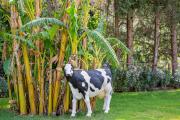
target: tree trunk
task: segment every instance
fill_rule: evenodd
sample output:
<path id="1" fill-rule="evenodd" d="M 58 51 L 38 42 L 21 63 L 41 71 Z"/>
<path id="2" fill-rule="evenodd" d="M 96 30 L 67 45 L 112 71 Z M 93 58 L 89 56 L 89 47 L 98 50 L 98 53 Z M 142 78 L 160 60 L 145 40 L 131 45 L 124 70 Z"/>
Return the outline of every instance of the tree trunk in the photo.
<path id="1" fill-rule="evenodd" d="M 120 25 L 119 27 L 120 22 L 119 13 L 118 15 L 119 10 L 118 12 L 119 1 L 118 0 L 114 0 L 114 7 L 115 17 L 114 21 L 115 25 L 114 33 L 115 37 L 119 39 L 120 35 L 119 29 Z M 119 60 L 120 60 L 121 56 L 121 49 L 119 48 L 117 48 L 116 53 Z"/>
<path id="2" fill-rule="evenodd" d="M 157 68 L 158 56 L 158 51 L 160 39 L 160 13 L 158 9 L 158 7 L 155 13 L 155 27 L 154 31 L 155 29 L 154 36 L 154 53 L 153 60 L 152 71 L 155 72 Z"/>
<path id="3" fill-rule="evenodd" d="M 127 15 L 127 46 L 131 52 L 131 53 L 128 54 L 127 59 L 127 64 L 128 66 L 132 64 L 133 58 L 132 54 L 133 52 L 133 12 L 134 11 L 130 10 Z"/>
<path id="4" fill-rule="evenodd" d="M 105 7 L 106 11 L 105 9 L 106 14 L 106 18 L 107 28 L 108 31 L 109 26 L 108 21 L 109 13 L 109 9 L 111 1 L 110 0 L 106 0 L 105 3 L 106 4 Z"/>
<path id="5" fill-rule="evenodd" d="M 116 38 L 120 37 L 119 27 L 120 21 L 119 15 L 118 12 L 119 12 L 118 9 L 118 5 L 119 1 L 118 0 L 114 0 L 114 7 L 115 17 L 114 21 L 115 25 L 115 30 L 114 28 L 115 32 L 114 30 L 115 37 L 118 37 Z"/>
<path id="6" fill-rule="evenodd" d="M 177 40 L 176 35 L 177 37 L 176 28 L 176 24 L 175 17 L 176 13 L 175 12 L 175 8 L 172 8 L 171 21 L 170 32 L 171 30 L 171 45 L 172 55 L 171 53 L 172 59 L 172 73 L 174 77 L 178 64 L 177 61 Z"/>

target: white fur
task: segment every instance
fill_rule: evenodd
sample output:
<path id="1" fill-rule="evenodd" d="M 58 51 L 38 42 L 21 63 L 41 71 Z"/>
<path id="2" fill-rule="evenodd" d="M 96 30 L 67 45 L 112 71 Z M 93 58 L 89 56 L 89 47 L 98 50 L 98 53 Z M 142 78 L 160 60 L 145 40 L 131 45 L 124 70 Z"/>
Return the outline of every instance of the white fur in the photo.
<path id="1" fill-rule="evenodd" d="M 73 72 L 73 69 L 71 64 L 66 64 L 64 68 L 66 76 L 72 76 Z"/>
<path id="2" fill-rule="evenodd" d="M 79 90 L 74 88 L 70 82 L 69 83 L 70 87 L 74 98 L 79 100 L 83 98 L 83 96 L 80 92 L 79 94 Z"/>
<path id="3" fill-rule="evenodd" d="M 82 83 L 82 87 L 85 87 L 85 83 L 83 81 Z"/>

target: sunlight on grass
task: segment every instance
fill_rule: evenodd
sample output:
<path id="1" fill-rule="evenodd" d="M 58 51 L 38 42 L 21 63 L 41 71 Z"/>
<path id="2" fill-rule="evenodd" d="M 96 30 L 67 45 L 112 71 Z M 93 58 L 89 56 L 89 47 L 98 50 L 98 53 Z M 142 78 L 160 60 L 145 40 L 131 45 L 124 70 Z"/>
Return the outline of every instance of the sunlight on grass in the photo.
<path id="1" fill-rule="evenodd" d="M 0 98 L 0 109 L 6 109 L 10 108 L 10 105 L 8 103 L 8 99 L 6 98 Z"/>
<path id="2" fill-rule="evenodd" d="M 180 120 L 180 116 L 175 118 L 169 119 L 172 120 Z"/>

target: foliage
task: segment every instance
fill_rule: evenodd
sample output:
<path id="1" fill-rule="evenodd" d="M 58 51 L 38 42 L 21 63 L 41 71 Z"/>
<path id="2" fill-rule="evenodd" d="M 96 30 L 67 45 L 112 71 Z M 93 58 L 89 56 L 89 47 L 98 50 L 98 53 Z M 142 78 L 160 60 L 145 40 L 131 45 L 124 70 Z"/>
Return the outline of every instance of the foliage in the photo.
<path id="1" fill-rule="evenodd" d="M 176 86 L 180 86 L 180 68 L 178 69 L 177 69 L 174 77 L 173 78 L 174 81 Z"/>
<path id="2" fill-rule="evenodd" d="M 1 55 L 2 57 L 2 52 L 4 39 L 2 34 L 6 32 L 9 32 L 10 30 L 9 16 L 10 12 L 5 8 L 4 9 L 2 5 L 0 5 L 0 57 Z M 1 61 L 1 57 L 0 58 Z"/>
<path id="3" fill-rule="evenodd" d="M 3 97 L 7 97 L 8 95 L 8 86 L 6 81 L 1 77 L 0 78 L 0 98 Z"/>
<path id="4" fill-rule="evenodd" d="M 136 65 L 135 63 L 141 62 L 152 63 L 154 42 L 154 18 L 156 9 L 160 9 L 160 33 L 159 61 L 169 63 L 171 54 L 170 37 L 171 32 L 169 28 L 170 24 L 169 18 L 173 17 L 175 19 L 178 30 L 180 25 L 178 20 L 179 10 L 178 6 L 180 2 L 176 1 L 161 0 L 126 0 L 117 0 L 118 10 L 119 23 L 114 24 L 114 15 L 112 7 L 112 0 L 108 0 L 106 4 L 104 0 L 93 1 L 87 0 L 49 0 L 45 1 L 39 0 L 11 0 L 10 3 L 5 0 L 1 0 L 2 4 L 0 6 L 0 46 L 3 50 L 5 57 L 3 69 L 8 78 L 9 96 L 11 91 L 16 94 L 17 97 L 12 99 L 17 99 L 20 108 L 24 109 L 24 114 L 34 111 L 33 114 L 45 114 L 48 108 L 48 115 L 66 112 L 71 108 L 69 92 L 69 87 L 66 87 L 63 70 L 63 64 L 68 62 L 72 58 L 78 67 L 85 69 L 92 69 L 101 67 L 102 63 L 108 61 L 113 66 L 114 82 L 115 90 L 120 89 L 120 91 L 130 91 L 153 90 L 158 88 L 179 87 L 179 74 L 178 70 L 173 78 L 170 72 L 166 69 L 159 68 L 161 64 L 158 64 L 159 69 L 154 72 L 151 71 L 151 67 L 147 66 Z M 127 14 L 134 13 L 130 15 L 133 20 L 133 24 L 132 28 L 133 34 L 133 48 L 128 49 L 125 45 L 127 37 Z M 130 65 L 128 69 L 126 65 L 119 66 L 120 61 L 125 61 L 128 53 L 133 55 L 134 65 Z M 113 37 L 114 35 L 114 25 L 119 31 L 118 39 Z M 174 7 L 176 7 L 176 13 L 172 16 L 171 12 Z M 179 41 L 179 34 L 177 29 L 177 38 Z M 11 90 L 11 83 L 13 86 L 14 90 Z M 121 54 L 117 58 L 117 53 Z M 2 52 L 0 48 L 0 57 Z M 94 6 L 92 2 L 96 2 Z M 61 98 L 65 95 L 65 99 Z M 25 109 L 30 107 L 30 110 Z M 58 107 L 62 110 L 57 110 Z M 15 74 L 10 74 L 11 72 Z"/>
<path id="5" fill-rule="evenodd" d="M 9 76 L 11 72 L 10 70 L 11 70 L 10 66 L 11 68 L 11 61 L 12 60 L 8 59 L 4 62 L 3 67 L 3 69 L 6 75 Z"/>
<path id="6" fill-rule="evenodd" d="M 119 62 L 115 53 L 109 42 L 105 39 L 103 35 L 100 35 L 102 34 L 95 30 L 91 31 L 90 29 L 88 32 L 87 30 L 88 37 L 90 37 L 92 39 L 96 41 L 96 43 L 101 44 L 99 45 L 103 45 L 102 46 L 107 53 L 108 53 L 107 56 L 109 56 L 110 59 L 113 60 L 114 65 L 119 65 Z"/>
<path id="7" fill-rule="evenodd" d="M 21 30 L 24 31 L 27 29 L 31 29 L 32 27 L 43 26 L 47 25 L 48 24 L 57 25 L 63 27 L 65 27 L 64 23 L 59 20 L 55 18 L 40 18 L 36 19 L 27 23 L 21 27 Z"/>
<path id="8" fill-rule="evenodd" d="M 164 71 L 159 69 L 154 73 L 150 68 L 137 65 L 131 65 L 127 70 L 120 68 L 113 72 L 114 77 L 115 75 L 114 82 L 115 87 L 114 85 L 115 90 L 120 91 L 142 91 L 158 89 L 162 89 L 170 87 L 174 88 L 174 85 L 171 73 L 169 71 L 165 70 Z"/>
<path id="9" fill-rule="evenodd" d="M 98 26 L 99 21 L 100 23 L 100 12 L 98 10 L 94 10 L 94 8 L 93 8 L 89 11 L 90 17 L 88 24 L 88 28 L 91 30 L 96 29 Z"/>

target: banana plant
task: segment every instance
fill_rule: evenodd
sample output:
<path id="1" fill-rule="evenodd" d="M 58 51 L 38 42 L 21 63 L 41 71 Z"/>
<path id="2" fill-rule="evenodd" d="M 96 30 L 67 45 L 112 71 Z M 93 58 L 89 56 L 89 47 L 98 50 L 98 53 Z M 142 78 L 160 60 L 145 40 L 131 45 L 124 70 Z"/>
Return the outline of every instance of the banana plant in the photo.
<path id="1" fill-rule="evenodd" d="M 70 90 L 67 83 L 65 86 L 61 85 L 64 76 L 62 71 L 63 63 L 67 62 L 71 55 L 75 55 L 76 67 L 78 66 L 77 58 L 81 60 L 84 65 L 83 69 L 98 68 L 100 67 L 104 60 L 109 59 L 114 66 L 118 66 L 119 62 L 115 53 L 114 48 L 119 47 L 128 54 L 128 50 L 124 44 L 115 38 L 106 38 L 103 32 L 104 30 L 102 21 L 101 21 L 96 29 L 90 30 L 87 25 L 89 21 L 88 14 L 89 8 L 78 6 L 83 8 L 84 11 L 80 12 L 77 5 L 75 4 L 75 0 L 71 2 L 67 0 L 64 4 L 64 12 L 62 15 L 63 17 L 58 19 L 54 18 L 39 17 L 39 15 L 41 8 L 39 10 L 35 9 L 34 5 L 39 4 L 40 0 L 18 0 L 19 2 L 20 10 L 26 19 L 23 19 L 23 25 L 21 25 L 21 17 L 20 15 L 15 19 L 18 24 L 12 34 L 7 34 L 5 35 L 14 40 L 15 40 L 15 44 L 19 49 L 15 52 L 15 56 L 17 68 L 17 72 L 12 75 L 14 79 L 18 76 L 18 83 L 23 83 L 18 85 L 18 89 L 20 108 L 20 113 L 25 114 L 28 112 L 27 107 L 29 102 L 30 110 L 30 114 L 36 114 L 38 113 L 43 114 L 46 108 L 44 107 L 48 106 L 48 114 L 56 113 L 60 103 L 61 96 L 61 92 L 65 89 L 65 96 L 63 100 L 64 108 L 65 112 L 69 111 L 70 101 Z M 48 92 L 45 91 L 45 81 L 44 76 L 49 76 Z M 43 49 L 40 49 L 37 44 L 37 40 L 43 44 Z M 57 56 L 57 62 L 55 65 L 53 62 L 53 56 Z M 82 1 L 82 5 L 87 5 L 89 2 L 89 0 Z M 37 106 L 34 100 L 38 100 L 38 98 L 41 105 Z M 52 70 L 54 66 L 56 67 L 55 74 L 53 74 Z M 46 74 L 46 71 L 49 69 L 50 75 Z M 45 99 L 45 94 L 48 93 L 48 97 L 49 98 Z M 38 54 L 40 61 L 37 60 L 36 54 Z M 45 105 L 46 101 L 44 100 L 48 100 L 48 105 Z M 83 12 L 84 16 L 80 16 L 81 12 Z M 23 69 L 23 65 L 25 66 L 25 70 L 23 73 Z M 25 94 L 28 95 L 29 99 L 26 98 Z M 58 42 L 53 39 L 58 38 Z M 23 57 L 22 59 L 20 53 L 22 53 Z M 36 81 L 36 79 L 40 79 L 40 81 Z M 38 88 L 41 88 L 39 93 Z M 27 87 L 29 89 L 23 89 Z M 21 87 L 22 91 L 19 91 Z M 82 26 L 81 21 L 83 24 Z"/>

